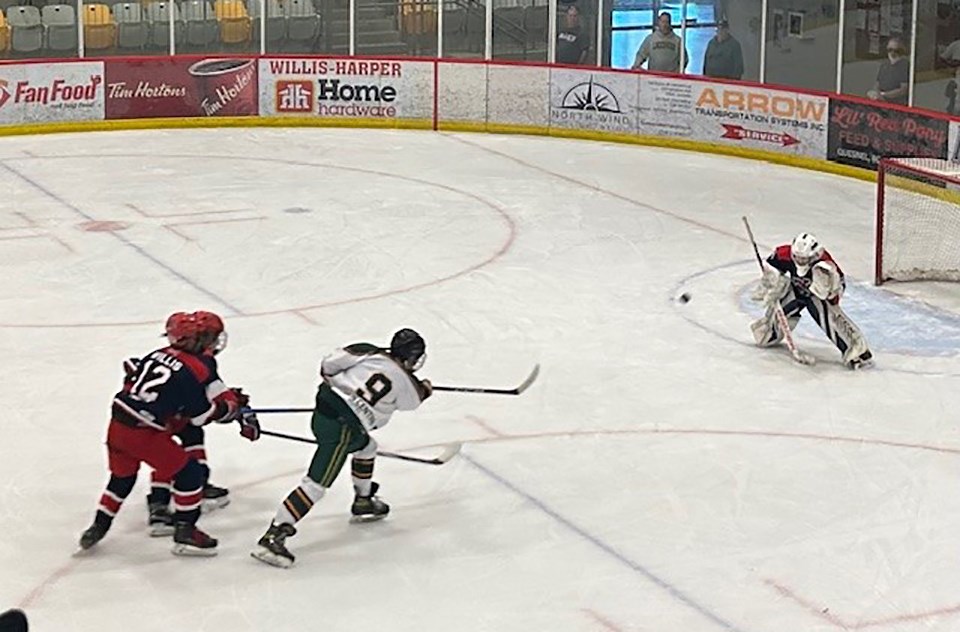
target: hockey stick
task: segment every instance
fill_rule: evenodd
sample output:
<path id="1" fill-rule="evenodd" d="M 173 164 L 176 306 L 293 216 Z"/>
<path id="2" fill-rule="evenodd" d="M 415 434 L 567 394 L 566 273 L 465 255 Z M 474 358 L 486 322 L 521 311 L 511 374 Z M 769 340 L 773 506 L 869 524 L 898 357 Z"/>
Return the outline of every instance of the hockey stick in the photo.
<path id="1" fill-rule="evenodd" d="M 387 451 L 376 451 L 378 456 L 419 463 L 433 465 L 441 465 L 446 463 L 458 454 L 463 446 L 460 442 L 447 444 L 441 454 L 433 458 L 423 458 Z M 317 445 L 317 442 L 313 439 L 265 430 L 261 430 L 259 434 L 310 444 Z"/>
<path id="2" fill-rule="evenodd" d="M 800 364 L 811 365 L 815 364 L 815 358 L 809 354 L 805 353 L 798 348 L 792 336 L 792 332 L 782 306 L 778 300 L 773 304 L 774 314 L 774 318 L 784 337 L 784 341 L 794 360 Z M 754 253 L 762 274 L 765 273 L 764 263 L 759 253 L 759 249 L 747 217 L 743 215 L 742 219 L 749 237 L 751 243 L 753 247 Z"/>
<path id="3" fill-rule="evenodd" d="M 510 389 L 500 389 L 476 387 L 444 386 L 440 385 L 432 386 L 432 391 L 484 394 L 509 395 L 520 395 L 530 387 L 538 377 L 541 365 L 537 364 L 528 376 L 521 384 L 514 388 Z M 252 412 L 258 414 L 269 414 L 276 413 L 280 414 L 293 413 L 310 413 L 314 412 L 314 408 L 280 407 L 274 407 L 272 408 L 260 408 L 248 409 Z"/>
<path id="4" fill-rule="evenodd" d="M 538 377 L 541 365 L 537 364 L 525 380 L 521 384 L 514 388 L 510 389 L 503 389 L 472 387 L 436 386 L 431 387 L 433 391 L 485 394 L 510 395 L 519 395 L 529 388 Z"/>

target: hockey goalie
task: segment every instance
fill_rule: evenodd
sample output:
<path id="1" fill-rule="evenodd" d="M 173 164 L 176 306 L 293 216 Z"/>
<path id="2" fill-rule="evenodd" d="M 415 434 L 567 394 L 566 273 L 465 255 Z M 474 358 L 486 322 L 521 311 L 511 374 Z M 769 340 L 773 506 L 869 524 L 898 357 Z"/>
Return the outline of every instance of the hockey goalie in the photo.
<path id="1" fill-rule="evenodd" d="M 795 328 L 803 311 L 807 312 L 841 353 L 844 365 L 854 370 L 872 365 L 872 354 L 862 333 L 839 306 L 845 287 L 845 277 L 839 266 L 814 236 L 807 233 L 801 233 L 791 243 L 778 246 L 766 260 L 770 267 L 765 269 L 764 276 L 754 295 L 755 299 L 762 301 L 766 309 L 764 315 L 750 325 L 757 346 L 770 347 L 778 344 L 785 338 L 776 321 L 775 308 L 777 304 L 781 305 L 791 331 Z"/>

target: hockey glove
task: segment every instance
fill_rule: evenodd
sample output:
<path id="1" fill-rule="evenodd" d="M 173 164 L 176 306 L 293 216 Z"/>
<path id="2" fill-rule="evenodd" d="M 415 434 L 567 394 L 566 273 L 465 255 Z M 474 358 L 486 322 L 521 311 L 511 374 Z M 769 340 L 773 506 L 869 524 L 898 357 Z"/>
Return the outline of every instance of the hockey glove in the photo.
<path id="1" fill-rule="evenodd" d="M 133 381 L 140 369 L 140 359 L 135 357 L 124 359 L 123 366 L 125 377 L 125 381 Z"/>
<path id="2" fill-rule="evenodd" d="M 238 401 L 240 408 L 249 408 L 249 396 L 245 393 L 243 391 L 242 387 L 231 387 L 230 389 L 235 395 Z"/>
<path id="3" fill-rule="evenodd" d="M 836 267 L 825 261 L 820 261 L 812 268 L 810 290 L 813 295 L 822 300 L 831 300 L 838 297 L 841 293 L 842 289 L 842 281 Z"/>
<path id="4" fill-rule="evenodd" d="M 433 392 L 432 384 L 429 379 L 424 379 L 419 381 L 421 397 L 421 401 L 425 400 L 431 396 Z"/>
<path id="5" fill-rule="evenodd" d="M 242 414 L 239 421 L 240 423 L 240 432 L 241 436 L 251 441 L 255 441 L 259 439 L 261 434 L 259 422 L 256 414 L 251 411 L 247 411 Z"/>

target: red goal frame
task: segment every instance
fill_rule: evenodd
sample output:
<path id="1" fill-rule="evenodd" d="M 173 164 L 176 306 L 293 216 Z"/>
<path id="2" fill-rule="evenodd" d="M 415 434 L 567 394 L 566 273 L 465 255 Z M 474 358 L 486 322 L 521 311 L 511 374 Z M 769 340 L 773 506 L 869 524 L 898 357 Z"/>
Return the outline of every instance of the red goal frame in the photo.
<path id="1" fill-rule="evenodd" d="M 875 232 L 875 265 L 874 284 L 878 286 L 883 284 L 887 279 L 883 278 L 883 241 L 886 173 L 891 167 L 895 167 L 897 172 L 906 172 L 929 179 L 942 181 L 946 184 L 953 184 L 960 190 L 960 176 L 947 175 L 905 162 L 903 160 L 914 160 L 915 158 L 892 157 L 890 158 L 882 158 L 878 166 L 877 179 L 877 186 Z M 947 160 L 945 159 L 933 158 L 932 160 Z"/>

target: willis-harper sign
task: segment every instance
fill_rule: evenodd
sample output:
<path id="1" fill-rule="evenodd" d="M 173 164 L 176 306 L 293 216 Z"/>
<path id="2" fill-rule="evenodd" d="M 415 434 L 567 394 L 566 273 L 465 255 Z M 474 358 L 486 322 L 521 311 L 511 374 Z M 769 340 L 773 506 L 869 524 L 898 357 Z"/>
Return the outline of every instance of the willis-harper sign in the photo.
<path id="1" fill-rule="evenodd" d="M 317 116 L 326 118 L 394 120 L 399 119 L 428 119 L 432 118 L 433 66 L 431 62 L 346 59 L 268 58 L 260 60 L 260 112 L 264 115 L 297 116 Z"/>

